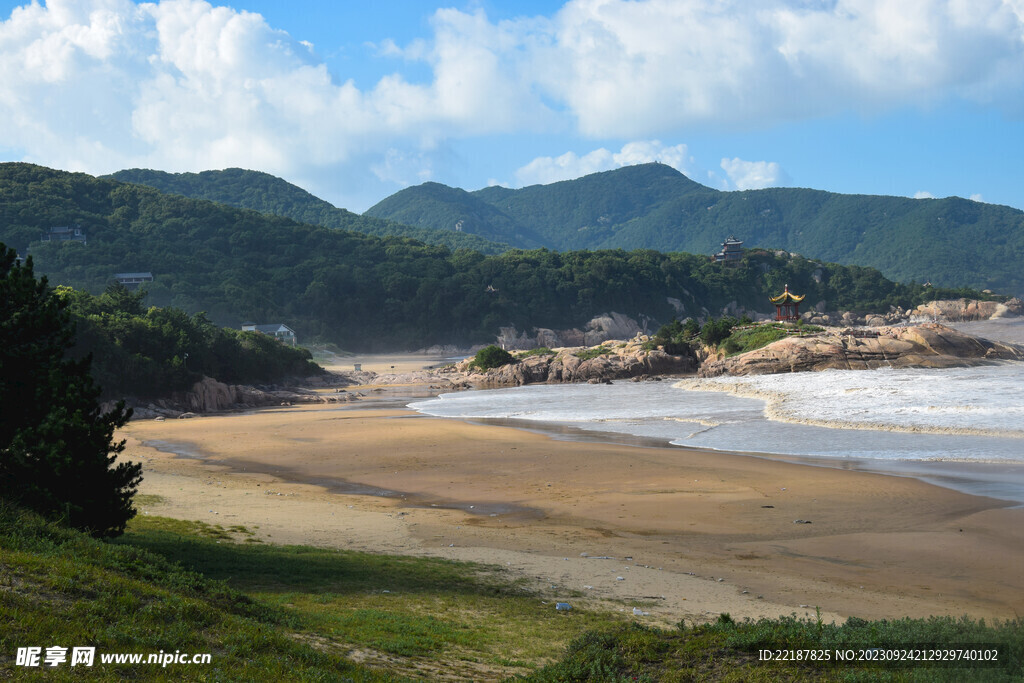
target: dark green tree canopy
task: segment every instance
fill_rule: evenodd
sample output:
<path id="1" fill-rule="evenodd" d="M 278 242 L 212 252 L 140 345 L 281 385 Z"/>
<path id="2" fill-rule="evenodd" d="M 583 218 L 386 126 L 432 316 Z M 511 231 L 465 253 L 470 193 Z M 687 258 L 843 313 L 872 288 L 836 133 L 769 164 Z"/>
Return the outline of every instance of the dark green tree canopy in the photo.
<path id="1" fill-rule="evenodd" d="M 141 479 L 141 465 L 115 461 L 125 442 L 114 443 L 113 430 L 124 425 L 131 413 L 120 403 L 105 413 L 100 408 L 99 392 L 90 375 L 90 357 L 70 361 L 66 354 L 74 343 L 74 328 L 64 301 L 54 295 L 44 279 L 35 279 L 31 257 L 22 265 L 15 264 L 16 253 L 0 243 L 0 489 L 4 497 L 97 536 L 119 535 L 135 512 L 130 502 Z"/>

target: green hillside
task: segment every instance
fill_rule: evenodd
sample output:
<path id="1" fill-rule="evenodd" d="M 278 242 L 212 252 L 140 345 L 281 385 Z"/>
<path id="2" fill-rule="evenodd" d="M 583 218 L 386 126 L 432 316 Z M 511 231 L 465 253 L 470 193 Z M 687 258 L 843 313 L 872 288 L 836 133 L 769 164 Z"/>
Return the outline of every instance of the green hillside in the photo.
<path id="1" fill-rule="evenodd" d="M 491 254 L 507 250 L 507 245 L 493 243 L 475 234 L 454 232 L 440 232 L 360 215 L 333 205 L 280 178 L 261 172 L 231 168 L 223 170 L 194 173 L 174 173 L 145 169 L 123 170 L 105 177 L 120 181 L 150 186 L 162 192 L 218 202 L 263 213 L 290 218 L 297 222 L 381 236 L 395 236 L 416 239 L 425 243 L 442 245 L 453 249 L 464 248 Z"/>
<path id="2" fill-rule="evenodd" d="M 374 211 L 389 215 L 390 220 L 440 231 L 468 233 L 482 236 L 490 240 L 501 241 L 526 249 L 543 246 L 548 240 L 523 224 L 516 221 L 491 204 L 463 190 L 432 182 L 428 182 L 393 195 L 373 207 L 366 215 L 374 217 Z"/>
<path id="3" fill-rule="evenodd" d="M 161 193 L 149 187 L 18 163 L 0 164 L 0 242 L 32 255 L 37 273 L 48 275 L 51 285 L 67 285 L 97 294 L 105 290 L 117 272 L 152 272 L 146 305 L 173 306 L 191 314 L 204 310 L 215 324 L 236 327 L 243 321 L 284 322 L 297 332 L 300 341 L 327 340 L 350 350 L 413 349 L 434 345 L 491 342 L 502 326 L 564 328 L 581 326 L 596 315 L 614 311 L 658 325 L 677 315 L 705 317 L 732 303 L 754 311 L 769 312 L 768 296 L 780 292 L 784 284 L 827 307 L 874 310 L 962 293 L 895 284 L 869 268 L 837 266 L 765 251 L 750 251 L 739 267 L 724 267 L 703 256 L 647 250 L 563 252 L 514 250 L 490 256 L 463 249 L 454 251 L 398 237 L 380 238 L 355 232 L 318 227 L 217 203 Z M 41 242 L 50 226 L 79 225 L 88 242 Z"/>
<path id="4" fill-rule="evenodd" d="M 365 215 L 393 219 L 400 207 L 402 216 L 416 216 L 416 225 L 444 230 L 465 214 L 464 230 L 485 235 L 499 227 L 478 223 L 484 215 L 476 198 L 500 212 L 496 220 L 504 234 L 540 234 L 543 246 L 554 249 L 650 249 L 708 254 L 716 252 L 725 237 L 732 235 L 752 246 L 786 250 L 825 261 L 875 267 L 894 280 L 925 282 L 951 287 L 976 287 L 1017 294 L 1024 294 L 1024 211 L 957 198 L 919 200 L 900 197 L 845 195 L 800 188 L 778 188 L 725 193 L 696 183 L 664 164 L 645 164 L 587 176 L 580 179 L 513 190 L 493 187 L 471 192 L 440 192 L 435 184 L 407 188 L 371 208 Z M 506 241 L 515 246 L 529 246 L 509 237 Z"/>

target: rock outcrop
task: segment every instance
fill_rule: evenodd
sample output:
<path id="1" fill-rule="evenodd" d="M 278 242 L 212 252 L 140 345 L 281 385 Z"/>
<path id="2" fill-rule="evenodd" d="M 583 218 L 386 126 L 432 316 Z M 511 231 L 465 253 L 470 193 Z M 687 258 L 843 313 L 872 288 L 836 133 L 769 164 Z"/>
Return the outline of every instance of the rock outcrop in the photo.
<path id="1" fill-rule="evenodd" d="M 994 319 L 1024 315 L 1024 301 L 1015 297 L 1004 303 L 990 301 L 970 300 L 966 299 L 933 301 L 919 306 L 909 313 L 911 320 L 960 322 Z"/>
<path id="2" fill-rule="evenodd" d="M 245 385 L 228 385 L 208 377 L 204 377 L 187 391 L 174 393 L 169 398 L 157 399 L 149 402 L 129 400 L 134 419 L 163 418 L 176 418 L 198 414 L 248 409 L 257 407 L 287 405 L 306 403 L 332 403 L 352 400 L 352 395 L 338 389 L 330 393 L 321 393 L 309 388 L 261 388 Z M 100 408 L 110 410 L 115 402 L 109 402 Z"/>
<path id="3" fill-rule="evenodd" d="M 997 360 L 1024 360 L 1024 346 L 995 342 L 965 334 L 939 324 L 930 323 L 912 327 L 885 327 L 870 329 L 835 329 L 814 336 L 786 338 L 745 354 L 708 362 L 699 367 L 698 376 L 711 377 L 724 374 L 745 375 L 832 369 L 872 369 L 882 367 L 926 367 L 937 368 L 970 366 Z"/>
<path id="4" fill-rule="evenodd" d="M 944 300 L 935 301 L 920 305 L 914 309 L 906 309 L 894 306 L 887 311 L 860 315 L 848 311 L 826 312 L 824 302 L 819 302 L 812 310 L 804 312 L 801 316 L 804 322 L 816 325 L 834 325 L 879 327 L 908 323 L 977 321 L 1024 315 L 1024 302 L 1015 298 L 1002 302 L 968 299 Z M 763 317 L 753 316 L 758 319 Z"/>
<path id="5" fill-rule="evenodd" d="M 528 350 L 541 347 L 556 348 L 556 347 L 593 346 L 606 341 L 629 338 L 637 334 L 647 334 L 648 319 L 641 322 L 620 313 L 612 312 L 593 317 L 582 329 L 576 328 L 557 330 L 546 328 L 535 328 L 531 331 L 520 331 L 513 327 L 501 327 L 495 343 L 507 349 Z"/>
<path id="6" fill-rule="evenodd" d="M 517 386 L 526 384 L 550 382 L 603 382 L 620 379 L 672 374 L 692 373 L 696 368 L 696 359 L 691 356 L 673 356 L 659 349 L 645 349 L 646 337 L 639 335 L 631 340 L 606 342 L 595 350 L 582 347 L 560 348 L 549 354 L 526 356 L 513 363 L 489 370 L 485 373 L 474 372 L 470 365 L 471 359 L 462 360 L 450 371 L 465 374 L 465 381 L 471 384 L 487 386 Z"/>

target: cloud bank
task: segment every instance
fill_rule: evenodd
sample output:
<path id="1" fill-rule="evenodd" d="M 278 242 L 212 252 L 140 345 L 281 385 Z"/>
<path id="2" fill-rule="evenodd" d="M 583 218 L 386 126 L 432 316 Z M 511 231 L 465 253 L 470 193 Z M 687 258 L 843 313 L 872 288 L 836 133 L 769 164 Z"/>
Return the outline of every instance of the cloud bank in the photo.
<path id="1" fill-rule="evenodd" d="M 333 73 L 302 39 L 270 26 L 260 15 L 194 0 L 167 0 L 139 5 L 125 0 L 52 0 L 19 8 L 0 24 L 0 146 L 29 161 L 98 173 L 136 165 L 183 171 L 241 165 L 299 179 L 330 171 L 337 179 L 370 174 L 398 184 L 429 176 L 431 158 L 450 139 L 534 131 L 622 141 L 679 135 L 688 126 L 748 129 L 847 111 L 873 112 L 958 98 L 997 107 L 1013 118 L 1024 115 L 1024 6 L 1019 0 L 833 0 L 639 0 L 572 0 L 551 16 L 493 22 L 481 11 L 438 10 L 431 18 L 431 36 L 403 46 L 383 42 L 377 59 L 409 60 L 429 66 L 428 82 L 412 83 L 397 72 L 362 90 L 342 73 Z M 523 182 L 537 182 L 655 157 L 683 170 L 687 166 L 685 146 L 644 148 L 661 143 L 635 142 L 614 153 L 602 148 L 588 154 L 536 159 L 515 174 Z M 780 181 L 777 164 L 724 159 L 722 167 L 736 188 Z"/>

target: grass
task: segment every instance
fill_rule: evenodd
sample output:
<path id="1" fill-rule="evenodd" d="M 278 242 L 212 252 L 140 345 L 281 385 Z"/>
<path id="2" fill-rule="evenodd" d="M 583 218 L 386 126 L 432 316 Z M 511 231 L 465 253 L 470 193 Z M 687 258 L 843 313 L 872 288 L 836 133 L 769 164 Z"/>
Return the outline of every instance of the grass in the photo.
<path id="1" fill-rule="evenodd" d="M 620 613 L 591 609 L 574 593 L 557 589 L 540 594 L 499 567 L 440 560 L 246 542 L 255 532 L 242 526 L 220 526 L 144 515 L 132 521 L 124 537 L 104 543 L 0 503 L 0 678 L 62 680 L 253 680 L 356 681 L 497 679 L 509 676 L 528 681 L 835 680 L 1019 680 L 1024 658 L 1024 620 L 993 626 L 964 619 L 867 621 L 851 619 L 841 627 L 793 618 L 737 623 L 724 614 L 716 624 L 670 630 L 642 627 Z M 760 662 L 757 653 L 763 649 L 896 647 L 926 644 L 978 643 L 999 648 L 1001 666 L 970 669 L 942 667 L 911 668 L 795 662 Z M 15 666 L 13 655 L 20 646 L 95 646 L 98 653 L 212 652 L 212 665 L 97 665 L 88 669 L 64 666 L 48 671 Z M 554 599 L 573 601 L 573 611 L 555 611 Z"/>
<path id="2" fill-rule="evenodd" d="M 574 355 L 584 361 L 592 359 L 602 355 L 606 355 L 612 353 L 612 350 L 602 345 L 586 349 L 585 349 L 575 353 Z"/>
<path id="3" fill-rule="evenodd" d="M 264 604 L 290 612 L 299 619 L 298 630 L 328 640 L 334 647 L 357 648 L 379 655 L 429 659 L 456 668 L 466 663 L 506 670 L 509 662 L 544 662 L 556 658 L 570 640 L 586 630 L 618 621 L 620 617 L 578 608 L 568 613 L 554 611 L 552 599 L 527 590 L 498 567 L 427 558 L 394 556 L 298 546 L 246 545 L 213 542 L 206 524 L 149 517 L 133 522 L 120 543 L 146 549 L 210 578 L 223 581 Z"/>
<path id="4" fill-rule="evenodd" d="M 394 680 L 389 676 L 311 647 L 290 635 L 302 622 L 294 612 L 258 601 L 223 582 L 210 579 L 175 564 L 160 555 L 130 544 L 101 542 L 0 503 L 0 625 L 0 678 L 64 680 L 109 680 L 116 677 L 149 680 L 340 680 L 363 681 Z M 54 647 L 94 646 L 97 653 L 97 663 L 91 668 L 60 666 L 47 671 L 16 666 L 14 657 L 18 647 Z M 172 665 L 165 669 L 147 664 L 101 665 L 98 659 L 102 653 L 155 653 L 164 652 L 212 653 L 212 664 L 200 666 Z M 216 545 L 216 540 L 197 535 L 193 543 Z"/>
<path id="5" fill-rule="evenodd" d="M 967 619 L 939 618 L 868 622 L 852 618 L 842 625 L 824 625 L 818 621 L 790 618 L 735 622 L 724 613 L 717 623 L 675 630 L 662 630 L 631 623 L 608 632 L 588 633 L 572 643 L 563 659 L 532 674 L 527 680 L 539 682 L 568 681 L 790 681 L 1024 681 L 1024 619 L 994 627 Z M 962 646 L 970 644 L 983 649 L 998 649 L 1000 661 L 997 665 L 891 664 L 834 660 L 836 651 L 870 652 L 872 648 L 911 650 L 927 647 Z M 761 661 L 760 650 L 793 652 L 802 651 L 829 652 L 830 661 Z"/>
<path id="6" fill-rule="evenodd" d="M 124 536 L 112 542 L 97 541 L 9 507 L 0 507 L 0 625 L 0 679 L 35 675 L 57 680 L 121 677 L 148 680 L 463 680 L 483 677 L 493 679 L 530 671 L 559 657 L 568 643 L 588 630 L 622 622 L 623 617 L 576 604 L 569 613 L 554 610 L 554 598 L 530 592 L 501 568 L 429 558 L 414 558 L 246 542 L 254 532 L 241 526 L 228 527 L 149 516 L 136 517 Z M 15 666 L 13 655 L 20 646 L 95 646 L 98 653 L 212 652 L 214 664 L 203 666 L 97 665 L 88 671 L 67 666 L 44 672 Z"/>
<path id="7" fill-rule="evenodd" d="M 784 338 L 793 333 L 794 328 L 785 324 L 773 323 L 768 323 L 745 329 L 735 329 L 730 336 L 721 342 L 720 347 L 730 356 L 754 350 Z M 801 324 L 798 329 L 803 333 L 809 333 L 822 332 L 823 328 Z"/>
<path id="8" fill-rule="evenodd" d="M 516 358 L 519 359 L 536 356 L 541 356 L 554 355 L 555 353 L 553 350 L 547 347 L 539 347 L 531 350 L 521 351 L 516 353 Z"/>

